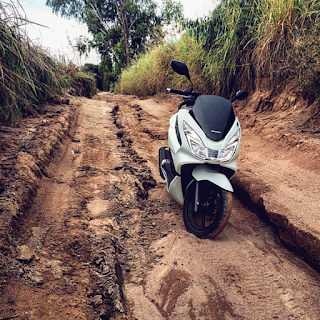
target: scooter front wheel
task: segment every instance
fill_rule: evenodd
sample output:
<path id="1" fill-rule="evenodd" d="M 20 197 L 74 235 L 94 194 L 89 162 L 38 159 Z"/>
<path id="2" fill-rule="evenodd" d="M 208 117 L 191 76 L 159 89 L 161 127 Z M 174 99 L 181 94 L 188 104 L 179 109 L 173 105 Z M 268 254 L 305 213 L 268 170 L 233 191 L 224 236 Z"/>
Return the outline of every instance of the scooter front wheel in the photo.
<path id="1" fill-rule="evenodd" d="M 222 232 L 230 218 L 232 205 L 232 193 L 223 189 L 222 189 L 208 181 L 199 181 L 193 180 L 187 188 L 183 208 L 183 217 L 185 225 L 188 231 L 200 238 L 214 238 Z M 198 200 L 196 205 L 196 191 L 198 188 Z"/>

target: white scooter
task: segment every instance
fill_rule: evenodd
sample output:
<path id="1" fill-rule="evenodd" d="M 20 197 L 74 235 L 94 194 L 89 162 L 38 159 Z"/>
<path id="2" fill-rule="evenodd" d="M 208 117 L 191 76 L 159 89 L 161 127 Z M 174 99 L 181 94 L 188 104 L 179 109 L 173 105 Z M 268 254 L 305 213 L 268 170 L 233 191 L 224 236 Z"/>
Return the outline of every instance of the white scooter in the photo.
<path id="1" fill-rule="evenodd" d="M 233 188 L 229 181 L 237 170 L 237 159 L 239 155 L 241 136 L 241 130 L 239 121 L 234 114 L 231 102 L 237 99 L 242 100 L 248 96 L 247 92 L 240 90 L 230 101 L 222 97 L 211 95 L 202 95 L 193 91 L 193 86 L 187 66 L 181 62 L 172 59 L 171 66 L 174 71 L 181 75 L 185 75 L 191 83 L 191 89 L 182 91 L 168 88 L 166 92 L 178 94 L 174 96 L 182 97 L 183 101 L 179 103 L 178 112 L 171 117 L 168 135 L 169 149 L 163 147 L 159 149 L 159 168 L 161 177 L 166 181 L 169 194 L 179 203 L 183 206 L 183 218 L 187 230 L 200 238 L 214 238 L 223 230 L 227 223 L 231 214 Z"/>

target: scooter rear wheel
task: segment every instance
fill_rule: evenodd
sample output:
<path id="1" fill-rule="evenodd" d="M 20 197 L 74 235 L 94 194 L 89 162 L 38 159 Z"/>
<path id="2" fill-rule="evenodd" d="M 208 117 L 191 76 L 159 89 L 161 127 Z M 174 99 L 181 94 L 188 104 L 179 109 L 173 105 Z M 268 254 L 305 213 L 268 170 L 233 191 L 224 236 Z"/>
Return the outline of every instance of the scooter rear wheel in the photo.
<path id="1" fill-rule="evenodd" d="M 208 181 L 199 181 L 193 180 L 187 188 L 186 194 L 183 207 L 183 217 L 185 225 L 188 231 L 200 238 L 214 238 L 222 232 L 230 218 L 232 205 L 232 193 L 223 189 L 222 189 Z M 197 207 L 197 212 L 195 212 L 195 203 L 196 183 L 198 183 L 199 197 L 199 204 Z"/>

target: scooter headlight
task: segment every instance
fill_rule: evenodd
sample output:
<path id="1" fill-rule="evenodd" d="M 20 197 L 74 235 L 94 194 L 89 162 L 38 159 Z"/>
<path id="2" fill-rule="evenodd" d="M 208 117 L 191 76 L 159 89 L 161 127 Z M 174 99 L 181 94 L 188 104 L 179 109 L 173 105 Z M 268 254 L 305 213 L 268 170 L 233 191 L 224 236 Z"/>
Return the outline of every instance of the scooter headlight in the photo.
<path id="1" fill-rule="evenodd" d="M 184 121 L 183 122 L 183 129 L 192 152 L 195 156 L 201 159 L 206 160 L 208 156 L 208 151 L 206 147 L 204 145 L 201 139 L 195 131 Z"/>
<path id="2" fill-rule="evenodd" d="M 237 149 L 240 142 L 240 129 L 235 134 L 230 140 L 225 148 L 220 150 L 215 150 L 205 147 L 201 139 L 195 131 L 183 120 L 183 129 L 188 142 L 190 148 L 194 156 L 203 160 L 217 162 L 227 162 L 231 160 L 236 152 Z"/>
<path id="3" fill-rule="evenodd" d="M 222 162 L 227 162 L 231 160 L 236 152 L 237 149 L 240 142 L 240 130 L 238 130 L 235 134 L 230 140 L 227 145 L 224 149 L 218 151 L 218 154 L 217 161 Z"/>

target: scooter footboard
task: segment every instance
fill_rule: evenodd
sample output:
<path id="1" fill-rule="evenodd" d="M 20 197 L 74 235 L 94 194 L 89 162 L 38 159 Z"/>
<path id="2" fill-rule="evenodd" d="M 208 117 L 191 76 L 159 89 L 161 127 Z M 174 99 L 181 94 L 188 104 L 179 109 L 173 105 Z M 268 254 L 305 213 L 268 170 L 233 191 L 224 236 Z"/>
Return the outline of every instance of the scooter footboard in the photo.
<path id="1" fill-rule="evenodd" d="M 204 164 L 200 164 L 202 165 L 198 165 L 192 172 L 192 176 L 198 181 L 201 181 L 205 180 L 209 181 L 223 189 L 232 192 L 234 191 L 232 186 L 230 182 L 227 177 L 223 174 L 218 172 L 213 168 L 208 165 Z"/>

